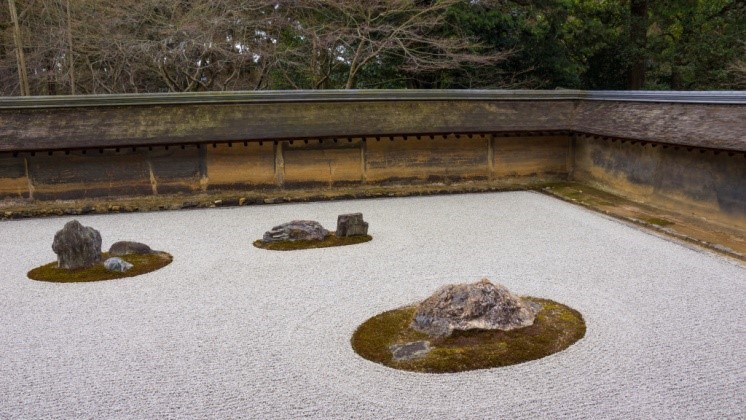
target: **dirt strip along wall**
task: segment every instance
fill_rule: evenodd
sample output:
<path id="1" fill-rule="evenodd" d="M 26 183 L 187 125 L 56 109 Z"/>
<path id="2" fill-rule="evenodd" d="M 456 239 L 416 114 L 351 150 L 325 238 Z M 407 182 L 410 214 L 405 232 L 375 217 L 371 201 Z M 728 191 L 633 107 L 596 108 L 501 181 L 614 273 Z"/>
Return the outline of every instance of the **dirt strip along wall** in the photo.
<path id="1" fill-rule="evenodd" d="M 150 146 L 70 151 L 7 153 L 0 155 L 0 198 L 69 199 L 215 191 L 268 190 L 306 188 L 326 189 L 343 186 L 444 183 L 474 180 L 493 181 L 498 185 L 509 186 L 566 180 L 569 170 L 570 135 L 501 137 L 491 134 L 394 136 L 250 142 L 236 142 L 175 146 Z"/>

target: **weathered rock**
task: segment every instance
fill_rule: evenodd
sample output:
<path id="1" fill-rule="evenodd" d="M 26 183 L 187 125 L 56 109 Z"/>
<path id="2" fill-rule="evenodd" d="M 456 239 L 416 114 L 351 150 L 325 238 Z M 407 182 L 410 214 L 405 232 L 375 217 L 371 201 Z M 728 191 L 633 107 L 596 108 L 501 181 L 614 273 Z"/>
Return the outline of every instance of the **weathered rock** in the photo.
<path id="1" fill-rule="evenodd" d="M 274 227 L 263 235 L 263 242 L 313 240 L 323 240 L 329 233 L 322 225 L 314 221 L 296 220 Z"/>
<path id="2" fill-rule="evenodd" d="M 153 252 L 151 248 L 147 245 L 142 243 L 129 241 L 120 241 L 113 244 L 112 245 L 109 250 L 109 254 L 112 256 L 117 257 L 123 256 L 131 254 L 149 254 Z"/>
<path id="3" fill-rule="evenodd" d="M 431 351 L 430 343 L 427 341 L 418 341 L 401 344 L 396 344 L 389 347 L 393 358 L 398 361 L 415 359 L 423 357 Z"/>
<path id="4" fill-rule="evenodd" d="M 73 220 L 65 224 L 64 228 L 56 233 L 54 239 L 52 246 L 53 251 L 58 255 L 58 268 L 71 269 L 90 267 L 100 262 L 101 256 L 101 246 L 102 240 L 99 232 L 91 227 L 84 227 L 77 220 Z"/>
<path id="5" fill-rule="evenodd" d="M 418 305 L 411 327 L 417 330 L 433 336 L 449 336 L 455 330 L 487 329 L 510 330 L 532 325 L 540 307 L 524 300 L 512 294 L 502 285 L 490 283 L 488 279 L 484 278 L 479 282 L 472 284 L 462 284 L 448 285 L 440 288 L 431 296 Z"/>
<path id="6" fill-rule="evenodd" d="M 132 268 L 134 265 L 120 258 L 116 257 L 112 257 L 104 261 L 104 265 L 107 270 L 112 271 L 121 272 L 125 272 Z"/>
<path id="7" fill-rule="evenodd" d="M 351 214 L 343 214 L 338 216 L 336 236 L 340 237 L 364 235 L 367 235 L 368 229 L 368 223 L 364 221 L 362 213 L 353 213 Z"/>

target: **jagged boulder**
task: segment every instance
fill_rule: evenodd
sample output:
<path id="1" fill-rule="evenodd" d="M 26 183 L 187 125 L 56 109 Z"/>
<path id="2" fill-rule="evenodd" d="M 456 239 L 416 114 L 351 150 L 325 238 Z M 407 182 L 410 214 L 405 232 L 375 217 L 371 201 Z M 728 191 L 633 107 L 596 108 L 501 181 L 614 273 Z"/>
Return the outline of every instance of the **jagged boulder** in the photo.
<path id="1" fill-rule="evenodd" d="M 114 257 L 119 257 L 132 254 L 149 254 L 153 252 L 151 248 L 147 245 L 142 243 L 129 241 L 120 241 L 113 244 L 112 245 L 109 250 L 109 254 Z"/>
<path id="2" fill-rule="evenodd" d="M 418 305 L 411 325 L 414 329 L 432 336 L 450 336 L 454 330 L 488 329 L 509 330 L 532 325 L 541 306 L 526 301 L 521 298 L 510 293 L 503 285 L 493 284 L 485 278 L 478 282 L 473 284 L 455 284 L 442 287 Z"/>
<path id="3" fill-rule="evenodd" d="M 363 235 L 367 235 L 368 229 L 368 223 L 364 221 L 362 213 L 354 213 L 350 214 L 343 214 L 338 216 L 336 235 L 338 237 L 342 237 Z"/>
<path id="4" fill-rule="evenodd" d="M 73 220 L 65 224 L 64 228 L 55 234 L 52 246 L 53 251 L 57 254 L 58 260 L 58 268 L 73 269 L 90 267 L 100 262 L 101 258 L 101 245 L 102 241 L 100 233 L 96 230 L 90 227 L 84 227 L 77 220 Z"/>
<path id="5" fill-rule="evenodd" d="M 133 268 L 133 264 L 130 263 L 120 258 L 116 257 L 112 257 L 104 261 L 104 266 L 108 271 L 125 272 L 132 268 Z"/>
<path id="6" fill-rule="evenodd" d="M 316 240 L 321 241 L 330 233 L 322 225 L 315 221 L 299 220 L 295 220 L 272 228 L 272 229 L 264 234 L 262 241 L 267 242 L 289 241 Z"/>

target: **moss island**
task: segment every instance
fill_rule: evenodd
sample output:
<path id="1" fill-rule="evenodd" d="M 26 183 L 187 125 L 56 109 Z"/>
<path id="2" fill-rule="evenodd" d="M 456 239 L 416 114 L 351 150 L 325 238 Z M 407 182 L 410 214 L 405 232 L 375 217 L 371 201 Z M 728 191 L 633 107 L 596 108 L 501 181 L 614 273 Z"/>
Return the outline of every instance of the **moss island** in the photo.
<path id="1" fill-rule="evenodd" d="M 70 269 L 58 268 L 58 262 L 52 262 L 33 269 L 27 273 L 28 278 L 33 280 L 63 283 L 88 282 L 117 279 L 137 276 L 157 270 L 166 266 L 172 262 L 173 258 L 170 254 L 163 252 L 154 252 L 146 254 L 131 254 L 120 257 L 134 266 L 125 272 L 110 271 L 105 268 L 103 262 L 109 257 L 109 253 L 102 253 L 101 262 L 91 267 L 76 269 Z"/>
<path id="2" fill-rule="evenodd" d="M 270 250 L 285 251 L 332 247 L 351 245 L 367 242 L 373 239 L 371 235 L 360 235 L 339 237 L 332 233 L 327 235 L 321 240 L 291 240 L 267 242 L 260 240 L 253 241 L 253 245 L 258 248 Z"/>
<path id="3" fill-rule="evenodd" d="M 365 321 L 354 333 L 351 340 L 352 348 L 363 358 L 392 368 L 409 371 L 429 373 L 448 373 L 507 366 L 542 358 L 564 350 L 585 336 L 586 326 L 582 316 L 578 311 L 554 301 L 526 296 L 527 301 L 541 305 L 541 309 L 537 314 L 533 325 L 508 331 L 494 330 L 479 330 L 455 331 L 448 337 L 433 337 L 412 328 L 412 321 L 417 307 L 409 306 L 381 313 Z M 394 360 L 391 349 L 395 346 L 424 340 L 429 341 L 430 351 L 422 357 L 405 360 Z"/>

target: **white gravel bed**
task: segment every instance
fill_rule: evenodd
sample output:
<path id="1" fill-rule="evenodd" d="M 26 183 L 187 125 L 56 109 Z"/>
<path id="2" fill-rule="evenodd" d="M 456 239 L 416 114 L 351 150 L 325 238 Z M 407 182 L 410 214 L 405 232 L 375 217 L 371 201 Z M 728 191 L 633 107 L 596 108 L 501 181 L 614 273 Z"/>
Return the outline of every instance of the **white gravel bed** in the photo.
<path id="1" fill-rule="evenodd" d="M 0 418 L 300 418 L 746 418 L 746 267 L 719 256 L 689 248 L 547 196 L 528 192 L 514 192 L 261 206 L 139 214 L 78 216 L 79 221 L 102 232 L 104 250 L 117 240 L 136 240 L 172 254 L 175 262 L 161 270 L 134 278 L 82 284 L 55 284 L 27 280 L 27 270 L 56 259 L 51 249 L 53 234 L 73 217 L 0 222 Z M 369 362 L 355 355 L 348 341 L 356 326 L 375 314 L 423 299 L 444 283 L 477 281 L 484 275 L 517 293 L 553 299 L 579 310 L 587 320 L 587 336 L 567 350 L 540 360 L 504 368 L 440 375 L 401 372 Z M 334 230 L 337 213 L 363 212 L 374 241 L 346 247 L 289 252 L 259 250 L 250 245 L 272 226 L 295 219 L 313 219 Z"/>

